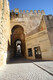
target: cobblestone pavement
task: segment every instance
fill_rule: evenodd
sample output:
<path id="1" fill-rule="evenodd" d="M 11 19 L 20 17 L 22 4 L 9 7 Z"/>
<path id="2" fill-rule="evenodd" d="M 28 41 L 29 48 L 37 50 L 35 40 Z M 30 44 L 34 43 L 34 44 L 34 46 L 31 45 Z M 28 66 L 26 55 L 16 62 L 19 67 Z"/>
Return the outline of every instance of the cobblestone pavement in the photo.
<path id="1" fill-rule="evenodd" d="M 31 63 L 21 63 L 11 64 L 7 64 L 0 69 L 0 80 L 53 80 L 53 76 L 48 73 L 37 66 L 35 65 L 36 64 L 39 64 L 37 65 L 41 66 L 39 65 L 41 63 L 39 62 L 35 62 L 34 61 L 35 64 L 34 65 L 33 63 L 34 62 Z M 52 67 L 52 71 L 53 70 L 53 62 L 45 62 L 47 63 L 43 62 L 41 64 L 45 64 L 42 66 L 47 65 L 48 65 L 47 69 L 50 65 L 51 67 L 50 68 Z M 51 65 L 51 64 L 52 64 L 52 65 Z"/>

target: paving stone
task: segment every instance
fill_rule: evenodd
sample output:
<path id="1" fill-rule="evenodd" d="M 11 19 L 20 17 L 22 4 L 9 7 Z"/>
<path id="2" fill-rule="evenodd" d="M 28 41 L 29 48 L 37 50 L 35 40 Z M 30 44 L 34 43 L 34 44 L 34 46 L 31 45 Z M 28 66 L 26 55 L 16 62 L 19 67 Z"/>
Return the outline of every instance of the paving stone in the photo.
<path id="1" fill-rule="evenodd" d="M 0 69 L 0 80 L 53 80 L 53 76 L 49 74 L 43 70 L 32 63 L 18 63 L 20 64 L 16 63 L 18 64 L 7 64 L 3 67 Z M 43 62 L 42 61 L 42 63 L 43 63 Z M 53 63 L 53 62 L 52 61 L 52 63 Z M 38 63 L 37 62 L 37 64 L 38 64 Z M 50 63 L 49 62 L 49 64 L 50 64 Z"/>
<path id="2" fill-rule="evenodd" d="M 36 64 L 44 69 L 49 72 L 53 74 L 53 61 L 49 61 L 45 62 L 35 62 L 35 64 Z"/>

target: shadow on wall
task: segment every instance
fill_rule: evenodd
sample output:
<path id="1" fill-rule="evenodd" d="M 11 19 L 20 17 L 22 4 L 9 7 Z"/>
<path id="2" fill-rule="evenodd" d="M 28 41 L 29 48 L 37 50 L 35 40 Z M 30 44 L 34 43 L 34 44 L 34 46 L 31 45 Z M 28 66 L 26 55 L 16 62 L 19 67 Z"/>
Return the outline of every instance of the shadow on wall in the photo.
<path id="1" fill-rule="evenodd" d="M 9 42 L 8 40 L 8 45 L 7 54 L 7 58 L 6 63 L 8 63 L 12 57 L 12 47 Z"/>
<path id="2" fill-rule="evenodd" d="M 14 48 L 15 48 L 11 43 L 11 46 L 8 40 L 8 45 L 7 54 L 7 58 L 6 63 L 9 64 L 13 59 L 14 61 L 13 62 L 16 60 L 18 60 L 19 63 L 19 60 L 20 60 L 24 58 L 22 57 L 21 56 L 20 59 L 18 58 L 20 57 L 17 58 L 16 59 L 14 55 L 15 53 L 14 54 L 15 50 Z M 24 59 L 27 59 L 25 58 L 25 56 Z"/>

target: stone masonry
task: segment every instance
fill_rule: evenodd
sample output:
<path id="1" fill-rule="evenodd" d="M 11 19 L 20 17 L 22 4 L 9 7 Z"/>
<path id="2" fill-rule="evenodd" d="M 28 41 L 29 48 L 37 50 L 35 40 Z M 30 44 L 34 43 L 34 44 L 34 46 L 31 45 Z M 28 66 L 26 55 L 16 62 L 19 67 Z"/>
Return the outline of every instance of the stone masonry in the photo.
<path id="1" fill-rule="evenodd" d="M 10 36 L 10 17 L 9 13 L 10 13 L 8 0 L 0 0 L 0 66 L 1 64 L 6 62 L 7 51 L 8 43 Z"/>
<path id="2" fill-rule="evenodd" d="M 15 11 L 12 10 L 11 14 L 10 12 L 11 18 L 11 30 L 13 26 L 17 25 L 21 25 L 24 29 L 25 34 L 29 33 L 30 32 L 39 26 L 43 15 L 45 15 L 45 13 L 42 9 L 42 11 L 38 10 L 39 11 L 33 10 L 35 11 L 32 10 L 28 11 L 30 10 L 25 11 L 25 10 L 22 11 L 21 9 L 19 13 L 19 9 L 17 9 L 19 8 L 15 9 Z"/>
<path id="3" fill-rule="evenodd" d="M 15 8 L 15 11 L 12 10 L 10 13 L 9 4 L 8 0 L 0 0 L 0 65 L 5 64 L 6 64 L 6 62 L 7 58 L 10 58 L 8 57 L 6 57 L 10 55 L 11 58 L 11 56 L 14 52 L 15 53 L 11 43 L 12 43 L 13 39 L 15 44 L 15 42 L 16 40 L 20 38 L 18 37 L 22 38 L 21 41 L 22 43 L 23 38 L 24 40 L 25 48 L 26 48 L 25 51 L 26 58 L 31 59 L 36 59 L 35 56 L 34 48 L 39 46 L 41 50 L 41 56 L 42 56 L 41 60 L 53 60 L 53 51 L 52 53 L 53 49 L 53 34 L 52 36 L 53 32 L 53 16 L 51 15 L 46 16 L 44 10 L 40 10 L 42 11 L 38 10 L 39 11 L 34 10 L 35 11 L 29 10 L 31 11 L 27 10 L 28 11 L 22 10 L 24 11 L 20 10 L 20 12 L 18 8 Z M 31 48 L 32 50 L 32 55 L 33 55 L 32 57 L 28 56 L 28 48 Z M 23 37 L 22 33 L 21 32 L 23 31 L 18 30 L 18 27 L 23 29 L 24 38 Z M 13 30 L 15 31 L 16 32 L 12 34 L 12 30 Z M 21 33 L 21 35 L 20 35 L 16 33 Z M 13 38 L 11 37 L 13 36 Z M 22 46 L 24 46 L 23 44 Z M 14 34 L 14 37 L 13 35 Z M 15 49 L 15 46 L 14 47 Z M 12 51 L 12 54 L 11 53 Z"/>

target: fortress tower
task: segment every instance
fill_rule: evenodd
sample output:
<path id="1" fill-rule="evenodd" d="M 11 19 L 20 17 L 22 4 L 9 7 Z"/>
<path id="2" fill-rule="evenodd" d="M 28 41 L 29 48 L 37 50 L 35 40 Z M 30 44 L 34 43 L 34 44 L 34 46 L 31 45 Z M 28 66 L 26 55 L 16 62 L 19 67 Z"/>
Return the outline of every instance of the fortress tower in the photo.
<path id="1" fill-rule="evenodd" d="M 41 20 L 43 15 L 45 15 L 45 14 L 44 10 L 39 11 L 41 10 L 39 10 L 35 11 L 37 10 L 32 11 L 34 10 L 29 10 L 31 11 L 27 10 L 25 11 L 24 9 L 23 11 L 18 9 L 19 8 L 15 8 L 15 11 L 12 10 L 10 14 L 11 28 L 16 24 L 14 23 L 16 23 L 23 26 L 24 30 L 24 32 L 27 36 L 27 33 L 31 32 L 33 30 L 40 25 Z M 29 29 L 30 29 L 30 30 L 29 31 Z"/>

